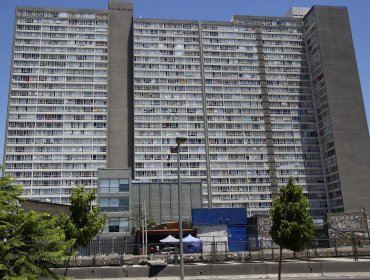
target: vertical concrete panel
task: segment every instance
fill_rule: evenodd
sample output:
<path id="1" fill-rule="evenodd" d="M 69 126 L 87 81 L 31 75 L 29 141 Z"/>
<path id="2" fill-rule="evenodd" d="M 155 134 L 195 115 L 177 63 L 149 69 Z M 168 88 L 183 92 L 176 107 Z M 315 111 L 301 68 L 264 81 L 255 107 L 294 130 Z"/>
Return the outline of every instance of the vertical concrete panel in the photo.
<path id="1" fill-rule="evenodd" d="M 351 32 L 347 9 L 344 7 L 335 7 L 315 6 L 314 9 L 315 14 L 321 54 L 323 71 L 326 87 L 336 153 L 345 211 L 354 210 L 359 210 L 363 203 L 370 207 L 370 142 L 360 83 Z"/>
<path id="2" fill-rule="evenodd" d="M 160 184 L 151 184 L 149 188 L 150 190 L 150 211 L 148 214 L 152 217 L 156 219 L 156 223 L 157 222 L 159 221 L 157 219 L 161 220 L 160 217 L 160 210 L 161 206 L 160 201 L 161 201 L 160 194 Z"/>
<path id="3" fill-rule="evenodd" d="M 132 183 L 133 186 L 131 190 L 132 214 L 134 219 L 140 215 L 140 208 L 144 200 L 145 200 L 147 212 L 147 217 L 155 218 L 157 223 L 169 222 L 178 220 L 177 183 Z M 183 217 L 186 222 L 186 217 L 191 218 L 191 208 L 199 208 L 202 206 L 201 199 L 201 182 L 197 183 L 183 183 L 182 197 Z"/>
<path id="4" fill-rule="evenodd" d="M 107 139 L 107 168 L 122 168 L 133 167 L 133 116 L 133 45 L 132 24 L 133 20 L 132 15 L 132 5 L 123 1 L 111 1 L 109 4 L 108 17 L 109 15 L 109 60 L 109 68 L 108 72 L 109 76 L 108 85 L 108 116 Z"/>
<path id="5" fill-rule="evenodd" d="M 178 190 L 177 183 L 170 185 L 171 191 L 171 197 L 170 195 L 167 199 L 171 200 L 171 207 L 170 211 L 172 216 L 173 221 L 177 221 L 178 219 Z"/>
<path id="6" fill-rule="evenodd" d="M 184 183 L 185 184 L 181 184 L 181 198 L 182 216 L 183 220 L 187 220 L 187 218 L 191 218 L 191 197 L 190 184 Z"/>
<path id="7" fill-rule="evenodd" d="M 146 212 L 148 218 L 149 217 L 148 213 L 149 213 L 148 209 L 152 208 L 150 206 L 151 197 L 150 196 L 150 184 L 149 187 L 143 187 L 143 184 L 141 187 L 140 197 L 140 201 L 139 203 L 135 202 L 135 205 L 138 207 L 142 207 L 145 201 L 145 205 L 147 213 Z"/>
<path id="8" fill-rule="evenodd" d="M 131 208 L 132 216 L 134 219 L 139 216 L 140 212 L 139 211 L 139 207 L 133 207 L 134 205 L 138 206 L 140 201 L 141 185 L 136 183 L 137 184 L 132 184 L 132 186 L 130 192 L 131 197 L 130 204 Z"/>
<path id="9" fill-rule="evenodd" d="M 170 198 L 171 196 L 171 186 L 168 184 L 164 184 L 162 183 L 160 188 L 161 206 L 160 213 L 160 217 L 162 222 L 167 221 L 172 221 L 171 204 L 173 204 Z"/>

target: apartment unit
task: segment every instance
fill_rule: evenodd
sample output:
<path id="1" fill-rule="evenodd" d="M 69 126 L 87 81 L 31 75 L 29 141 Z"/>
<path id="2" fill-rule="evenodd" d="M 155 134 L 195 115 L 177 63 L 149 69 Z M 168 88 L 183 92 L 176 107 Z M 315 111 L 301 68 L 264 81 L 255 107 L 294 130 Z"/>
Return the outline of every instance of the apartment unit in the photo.
<path id="1" fill-rule="evenodd" d="M 188 138 L 180 148 L 181 179 L 190 182 L 199 181 L 202 185 L 202 200 L 205 207 L 246 207 L 249 215 L 267 213 L 278 190 L 292 175 L 302 187 L 310 200 L 312 213 L 318 218 L 324 218 L 326 213 L 360 209 L 360 204 L 370 202 L 369 174 L 370 158 L 370 144 L 347 11 L 346 7 L 329 7 L 315 6 L 310 9 L 292 9 L 286 17 L 235 16 L 229 21 L 173 20 L 132 18 L 132 4 L 119 0 L 111 0 L 107 11 L 34 8 L 22 7 L 17 9 L 5 152 L 6 172 L 12 172 L 25 183 L 28 196 L 37 199 L 46 198 L 67 203 L 70 187 L 75 184 L 96 185 L 97 168 L 131 168 L 134 180 L 152 183 L 177 182 L 177 157 L 169 151 L 178 136 Z"/>

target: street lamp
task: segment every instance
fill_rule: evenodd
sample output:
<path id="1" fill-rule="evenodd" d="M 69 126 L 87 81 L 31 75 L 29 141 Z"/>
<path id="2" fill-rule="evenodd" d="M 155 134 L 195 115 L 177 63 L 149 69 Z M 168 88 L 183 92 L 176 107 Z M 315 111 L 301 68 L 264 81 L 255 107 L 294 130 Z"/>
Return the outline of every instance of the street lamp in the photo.
<path id="1" fill-rule="evenodd" d="M 176 147 L 171 147 L 171 153 L 177 153 L 177 165 L 178 185 L 178 208 L 179 232 L 179 236 L 180 256 L 180 280 L 184 280 L 184 269 L 183 248 L 183 237 L 182 216 L 181 198 L 180 185 L 180 145 L 185 143 L 187 139 L 186 137 L 176 137 L 176 141 L 177 145 Z"/>

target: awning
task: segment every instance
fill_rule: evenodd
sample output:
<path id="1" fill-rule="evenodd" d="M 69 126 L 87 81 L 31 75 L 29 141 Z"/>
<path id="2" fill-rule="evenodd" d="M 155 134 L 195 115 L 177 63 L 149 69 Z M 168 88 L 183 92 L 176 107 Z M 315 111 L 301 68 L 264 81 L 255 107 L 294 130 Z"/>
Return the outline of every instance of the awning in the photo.
<path id="1" fill-rule="evenodd" d="M 184 238 L 183 241 L 185 243 L 200 243 L 203 241 L 199 239 L 195 237 L 194 237 L 190 234 Z"/>
<path id="2" fill-rule="evenodd" d="M 160 240 L 160 242 L 165 243 L 178 243 L 179 241 L 180 240 L 175 238 L 171 235 L 169 235 L 165 238 Z"/>

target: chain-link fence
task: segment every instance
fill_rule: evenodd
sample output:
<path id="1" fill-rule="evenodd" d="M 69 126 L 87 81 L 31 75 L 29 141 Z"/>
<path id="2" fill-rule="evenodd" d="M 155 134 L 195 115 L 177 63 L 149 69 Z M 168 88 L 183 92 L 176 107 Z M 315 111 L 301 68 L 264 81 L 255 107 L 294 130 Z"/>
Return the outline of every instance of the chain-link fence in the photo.
<path id="1" fill-rule="evenodd" d="M 110 255 L 118 255 L 131 254 L 135 254 L 135 250 L 137 246 L 134 242 L 134 238 L 130 236 L 121 236 L 119 237 L 99 237 L 94 239 L 85 247 L 79 247 L 78 250 L 79 256 L 89 256 Z"/>
<path id="2" fill-rule="evenodd" d="M 258 240 L 257 237 L 254 241 L 220 241 L 202 242 L 201 245 L 197 244 L 184 244 L 184 261 L 188 263 L 193 262 L 218 263 L 228 261 L 257 261 L 261 262 L 274 260 L 278 260 L 279 256 L 279 247 L 270 240 Z M 108 264 L 110 259 L 119 258 L 119 261 L 111 262 L 110 265 L 121 264 L 129 259 L 162 259 L 169 263 L 174 263 L 178 260 L 179 254 L 179 247 L 178 243 L 148 243 L 145 250 L 143 244 L 135 244 L 132 237 L 122 237 L 118 238 L 98 238 L 94 240 L 85 248 L 79 248 L 79 256 L 95 259 L 98 258 L 106 258 L 104 264 Z M 345 239 L 314 239 L 306 245 L 304 250 L 295 253 L 288 250 L 283 250 L 283 259 L 296 259 L 309 260 L 310 258 L 331 257 L 350 257 L 356 260 L 361 257 L 366 257 L 370 256 L 370 250 L 369 239 L 352 234 Z M 146 251 L 146 256 L 142 253 Z M 93 265 L 97 264 L 93 261 Z"/>

